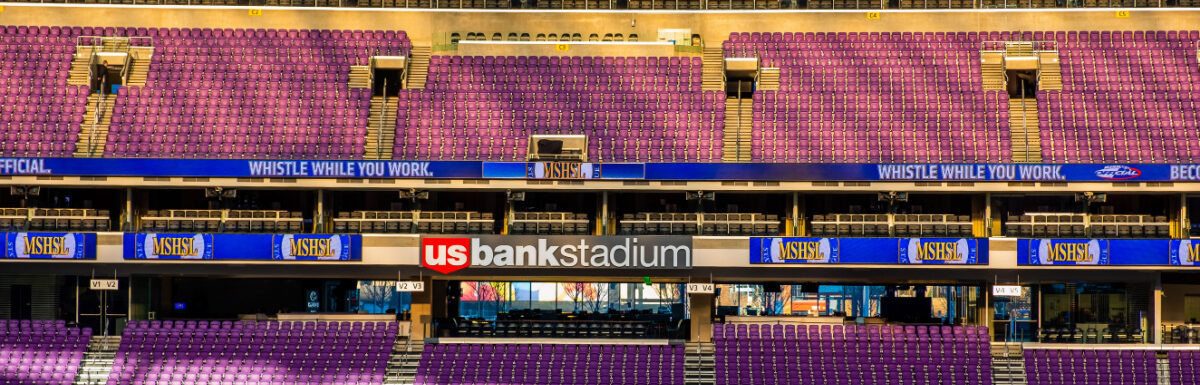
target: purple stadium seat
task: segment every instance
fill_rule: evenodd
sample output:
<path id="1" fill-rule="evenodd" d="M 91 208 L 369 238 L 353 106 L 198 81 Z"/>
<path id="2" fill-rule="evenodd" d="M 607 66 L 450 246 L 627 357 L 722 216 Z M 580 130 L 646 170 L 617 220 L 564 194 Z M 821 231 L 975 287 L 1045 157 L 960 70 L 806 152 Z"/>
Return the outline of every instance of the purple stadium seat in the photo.
<path id="1" fill-rule="evenodd" d="M 928 385 L 942 384 L 973 385 L 991 385 L 990 347 L 987 329 L 980 327 L 908 327 L 877 325 L 778 325 L 714 324 L 714 332 L 716 384 L 883 384 Z"/>
<path id="2" fill-rule="evenodd" d="M 107 385 L 134 385 L 163 383 L 220 384 L 379 384 L 383 382 L 385 370 L 398 329 L 395 323 L 355 322 L 303 322 L 159 321 L 134 321 L 124 330 L 121 345 L 116 354 Z"/>
<path id="3" fill-rule="evenodd" d="M 92 333 L 90 329 L 67 328 L 64 321 L 28 320 L 0 320 L 0 383 L 9 384 L 37 384 L 70 385 L 74 381 Z"/>
<path id="4" fill-rule="evenodd" d="M 684 347 L 679 345 L 608 345 L 520 344 L 438 344 L 427 346 L 422 354 L 417 371 L 415 385 L 519 384 L 656 385 L 676 385 L 684 383 Z"/>
<path id="5" fill-rule="evenodd" d="M 1078 349 L 1027 349 L 1024 353 L 1026 377 L 1029 385 L 1063 385 L 1081 383 L 1094 384 L 1153 385 L 1158 384 L 1155 351 L 1151 350 Z"/>
<path id="6" fill-rule="evenodd" d="M 408 90 L 400 92 L 394 158 L 428 160 L 525 160 L 528 137 L 538 134 L 587 134 L 589 160 L 605 162 L 717 162 L 721 160 L 724 123 L 724 93 L 701 91 L 702 69 L 699 57 L 484 57 L 434 56 L 431 62 L 425 90 Z"/>
<path id="7" fill-rule="evenodd" d="M 751 159 L 758 162 L 850 163 L 955 162 L 1010 162 L 1007 93 L 982 91 L 980 68 L 980 37 L 973 33 L 734 33 L 724 44 L 725 57 L 761 57 L 762 66 L 780 68 L 780 90 L 755 92 L 753 103 Z"/>
<path id="8" fill-rule="evenodd" d="M 370 55 L 406 55 L 412 47 L 404 32 L 382 31 L 270 30 L 208 29 L 171 29 L 147 30 L 158 37 L 154 39 L 155 51 L 145 87 L 126 87 L 120 91 L 114 106 L 113 121 L 104 154 L 111 157 L 161 157 L 267 159 L 362 159 L 371 97 L 368 89 L 349 89 L 349 66 L 365 64 Z"/>
<path id="9" fill-rule="evenodd" d="M 1193 162 L 1200 158 L 1200 139 L 1197 135 L 1197 101 L 1200 95 L 1195 89 L 1200 76 L 1197 72 L 1196 47 L 1197 31 L 1080 31 L 1082 32 L 1047 32 L 1047 39 L 1057 41 L 1062 65 L 1063 91 L 1041 91 L 1038 96 L 1043 160 L 1062 163 L 1143 162 L 1148 163 Z"/>
<path id="10" fill-rule="evenodd" d="M 7 100 L 0 104 L 0 155 L 13 156 L 64 157 L 73 155 L 77 143 L 88 93 L 86 86 L 68 86 L 67 81 L 74 50 L 74 38 L 69 31 L 59 28 L 36 28 L 5 26 L 0 28 L 0 54 L 6 62 L 0 72 L 5 81 L 3 88 Z"/>

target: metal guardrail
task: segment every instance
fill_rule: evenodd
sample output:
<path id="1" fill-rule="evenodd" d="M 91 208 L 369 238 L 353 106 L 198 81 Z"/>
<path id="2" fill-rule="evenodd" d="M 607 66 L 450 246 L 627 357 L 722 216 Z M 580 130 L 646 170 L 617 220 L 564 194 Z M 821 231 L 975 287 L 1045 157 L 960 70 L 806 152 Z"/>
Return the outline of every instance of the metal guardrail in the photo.
<path id="1" fill-rule="evenodd" d="M 1030 45 L 1034 53 L 1045 52 L 1058 52 L 1058 45 L 1057 41 L 1038 40 L 1022 40 L 1000 41 L 994 41 L 990 40 L 981 42 L 981 51 L 986 52 L 1007 52 L 1008 47 L 1021 44 L 1026 44 Z"/>

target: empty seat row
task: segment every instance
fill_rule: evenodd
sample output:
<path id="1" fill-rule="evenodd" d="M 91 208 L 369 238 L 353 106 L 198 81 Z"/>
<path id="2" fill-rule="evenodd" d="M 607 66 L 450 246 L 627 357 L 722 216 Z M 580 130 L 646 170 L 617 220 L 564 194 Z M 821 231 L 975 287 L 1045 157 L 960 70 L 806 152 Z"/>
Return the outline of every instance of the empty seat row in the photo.
<path id="1" fill-rule="evenodd" d="M 744 213 L 643 213 L 624 213 L 618 223 L 620 234 L 641 235 L 661 234 L 666 235 L 779 235 L 783 225 L 776 214 Z"/>
<path id="2" fill-rule="evenodd" d="M 170 232 L 265 232 L 287 232 L 296 233 L 301 232 L 304 226 L 303 213 L 296 211 L 262 210 L 149 210 L 141 218 L 141 231 Z"/>
<path id="3" fill-rule="evenodd" d="M 490 234 L 494 232 L 495 220 L 491 212 L 449 211 L 367 211 L 339 212 L 333 220 L 335 233 L 434 233 L 457 234 Z"/>

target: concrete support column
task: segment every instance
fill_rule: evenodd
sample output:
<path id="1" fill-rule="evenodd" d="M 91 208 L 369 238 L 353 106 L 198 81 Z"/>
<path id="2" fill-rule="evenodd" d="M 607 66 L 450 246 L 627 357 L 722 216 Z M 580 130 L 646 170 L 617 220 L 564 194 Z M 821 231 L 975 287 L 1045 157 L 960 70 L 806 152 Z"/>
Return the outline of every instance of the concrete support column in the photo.
<path id="1" fill-rule="evenodd" d="M 695 294 L 684 294 L 690 296 L 691 303 L 690 312 L 690 329 L 689 342 L 711 342 L 713 333 L 712 320 L 714 312 L 714 294 L 705 294 L 697 293 Z M 711 283 L 711 278 L 707 277 L 693 277 L 691 283 Z"/>
<path id="2" fill-rule="evenodd" d="M 325 196 L 323 189 L 318 189 L 317 192 L 316 202 L 313 221 L 314 223 L 314 233 L 321 233 L 325 231 L 325 224 L 324 220 L 325 216 L 325 210 L 324 206 Z"/>
<path id="3" fill-rule="evenodd" d="M 1156 273 L 1156 277 L 1153 285 L 1151 318 L 1148 323 L 1147 328 L 1148 332 L 1152 330 L 1153 336 L 1152 342 L 1155 344 L 1163 344 L 1163 335 L 1161 326 L 1163 314 L 1163 296 L 1162 273 Z"/>
<path id="4" fill-rule="evenodd" d="M 412 293 L 412 299 L 410 308 L 411 330 L 410 339 L 423 339 L 430 336 L 426 335 L 427 325 L 432 324 L 433 314 L 433 306 L 436 288 L 432 277 L 424 277 L 425 291 Z M 444 288 L 442 288 L 442 294 L 441 298 L 444 298 Z"/>

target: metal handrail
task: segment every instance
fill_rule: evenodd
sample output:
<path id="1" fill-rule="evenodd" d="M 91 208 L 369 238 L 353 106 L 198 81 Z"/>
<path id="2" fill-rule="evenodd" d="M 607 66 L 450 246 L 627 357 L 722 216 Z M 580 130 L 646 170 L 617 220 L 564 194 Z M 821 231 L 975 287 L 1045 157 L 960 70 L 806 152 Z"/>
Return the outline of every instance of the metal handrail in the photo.
<path id="1" fill-rule="evenodd" d="M 1007 52 L 1007 47 L 1018 44 L 1030 44 L 1034 53 L 1045 52 L 1058 52 L 1058 42 L 1050 40 L 1017 40 L 1005 41 L 989 40 L 980 43 L 980 50 L 984 52 Z M 1198 42 L 1198 49 L 1200 49 L 1200 42 Z"/>
<path id="2" fill-rule="evenodd" d="M 382 146 L 385 123 L 387 115 L 388 105 L 387 82 L 386 76 L 383 80 L 383 97 L 382 101 L 380 119 L 378 123 L 376 142 L 377 142 L 376 151 L 376 160 L 381 160 L 383 156 L 383 148 Z"/>

